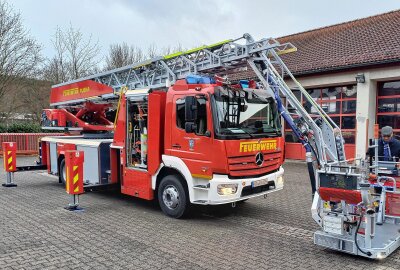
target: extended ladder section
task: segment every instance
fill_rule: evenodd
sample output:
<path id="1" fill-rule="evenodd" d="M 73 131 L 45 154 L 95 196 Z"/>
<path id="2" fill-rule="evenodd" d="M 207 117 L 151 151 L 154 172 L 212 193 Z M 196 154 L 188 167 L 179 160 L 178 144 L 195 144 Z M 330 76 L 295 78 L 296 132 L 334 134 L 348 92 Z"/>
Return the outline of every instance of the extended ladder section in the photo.
<path id="1" fill-rule="evenodd" d="M 271 91 L 277 102 L 279 111 L 296 135 L 306 148 L 307 152 L 311 152 L 320 163 L 340 162 L 345 160 L 342 136 L 338 127 L 313 99 L 294 77 L 278 55 L 296 51 L 295 47 L 290 43 L 280 44 L 276 39 L 268 38 L 255 41 L 248 33 L 242 37 L 234 40 L 227 40 L 210 45 L 151 59 L 143 62 L 131 65 L 53 86 L 54 90 L 59 89 L 66 92 L 53 100 L 52 105 L 61 106 L 67 106 L 88 101 L 92 102 L 117 99 L 122 89 L 151 89 L 164 88 L 175 83 L 178 79 L 182 79 L 191 74 L 204 74 L 217 75 L 226 74 L 250 65 L 253 70 L 267 91 Z M 312 116 L 305 110 L 303 105 L 297 99 L 285 80 L 290 80 L 294 82 L 294 86 L 299 90 L 309 105 L 313 107 Z M 285 97 L 296 112 L 296 118 L 290 115 L 281 100 L 281 96 Z M 93 97 L 85 86 L 89 85 L 100 86 L 100 90 L 94 91 Z M 73 94 L 82 90 L 84 98 L 76 99 Z"/>
<path id="2" fill-rule="evenodd" d="M 311 153 L 322 167 L 328 163 L 341 163 L 346 161 L 344 149 L 344 141 L 340 129 L 314 99 L 310 95 L 295 78 L 275 50 L 256 52 L 254 56 L 248 59 L 248 62 L 266 89 L 272 89 L 278 106 L 278 110 L 300 141 L 305 147 L 307 152 Z M 295 110 L 294 117 L 289 113 L 280 96 L 285 97 L 289 105 Z M 305 101 L 305 104 L 301 103 L 291 89 L 299 90 Z M 307 112 L 305 108 L 306 103 L 312 113 Z M 289 81 L 294 86 L 289 87 Z M 247 39 L 251 43 L 251 36 Z"/>
<path id="3" fill-rule="evenodd" d="M 194 49 L 165 56 L 162 56 L 109 71 L 93 75 L 53 86 L 55 88 L 70 85 L 89 80 L 108 86 L 114 89 L 114 94 L 119 93 L 122 87 L 126 87 L 131 90 L 136 89 L 149 89 L 164 88 L 170 84 L 174 84 L 176 80 L 185 78 L 190 74 L 218 74 L 225 73 L 227 70 L 246 65 L 246 60 L 252 57 L 256 53 L 266 52 L 273 49 L 277 55 L 295 51 L 297 49 L 290 43 L 281 44 L 276 40 L 272 38 L 262 39 L 258 41 L 246 42 L 249 38 L 252 39 L 247 33 L 243 37 L 233 40 L 226 40 L 215 44 L 202 46 Z M 241 39 L 245 41 L 245 44 L 240 44 Z"/>

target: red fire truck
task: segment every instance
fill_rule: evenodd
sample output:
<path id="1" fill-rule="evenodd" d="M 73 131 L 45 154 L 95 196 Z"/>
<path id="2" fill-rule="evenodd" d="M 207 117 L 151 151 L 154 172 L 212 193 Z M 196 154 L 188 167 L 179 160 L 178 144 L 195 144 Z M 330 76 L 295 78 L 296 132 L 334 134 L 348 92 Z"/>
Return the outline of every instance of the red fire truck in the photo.
<path id="1" fill-rule="evenodd" d="M 248 43 L 242 46 L 235 40 L 229 40 L 191 50 L 149 60 L 145 62 L 54 86 L 51 91 L 51 109 L 45 109 L 41 117 L 44 129 L 60 129 L 81 134 L 57 137 L 46 137 L 41 140 L 41 163 L 47 167 L 48 172 L 59 176 L 60 183 L 65 181 L 65 150 L 82 150 L 85 156 L 83 179 L 86 188 L 115 184 L 119 184 L 122 193 L 148 200 L 157 198 L 164 213 L 172 217 L 179 218 L 187 212 L 190 204 L 211 205 L 233 203 L 283 189 L 284 142 L 275 100 L 271 91 L 266 91 L 259 80 L 229 80 L 249 59 L 270 50 L 284 51 L 284 47 L 273 39 L 251 43 L 258 45 L 251 48 Z"/>

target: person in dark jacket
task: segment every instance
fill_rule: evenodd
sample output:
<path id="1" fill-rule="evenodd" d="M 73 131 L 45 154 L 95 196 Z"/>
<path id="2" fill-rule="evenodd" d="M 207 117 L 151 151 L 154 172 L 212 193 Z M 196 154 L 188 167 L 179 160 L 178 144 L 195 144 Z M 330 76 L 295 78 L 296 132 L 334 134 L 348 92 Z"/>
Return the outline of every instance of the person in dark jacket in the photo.
<path id="1" fill-rule="evenodd" d="M 400 141 L 394 138 L 393 135 L 393 131 L 392 127 L 388 126 L 386 126 L 381 129 L 381 137 L 378 142 L 378 152 L 379 160 L 382 161 L 399 161 L 400 155 Z M 369 157 L 374 157 L 374 153 L 375 153 L 373 148 L 371 148 L 369 152 Z M 394 157 L 395 159 L 392 158 Z"/>

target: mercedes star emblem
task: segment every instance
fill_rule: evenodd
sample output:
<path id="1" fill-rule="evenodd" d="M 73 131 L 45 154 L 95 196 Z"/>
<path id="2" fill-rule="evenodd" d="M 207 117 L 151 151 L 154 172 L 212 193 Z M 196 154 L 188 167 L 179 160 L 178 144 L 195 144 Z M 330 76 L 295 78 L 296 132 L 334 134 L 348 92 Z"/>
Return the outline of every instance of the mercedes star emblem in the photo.
<path id="1" fill-rule="evenodd" d="M 259 165 L 257 166 L 261 167 L 264 161 L 264 157 L 262 153 L 260 152 L 258 153 L 257 153 L 255 157 L 255 161 L 256 165 Z"/>

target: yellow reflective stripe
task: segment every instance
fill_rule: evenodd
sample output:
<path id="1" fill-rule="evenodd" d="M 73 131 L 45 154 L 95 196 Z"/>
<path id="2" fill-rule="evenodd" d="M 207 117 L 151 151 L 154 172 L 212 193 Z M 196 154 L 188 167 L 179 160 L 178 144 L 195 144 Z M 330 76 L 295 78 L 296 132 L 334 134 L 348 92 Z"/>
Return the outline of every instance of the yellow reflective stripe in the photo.
<path id="1" fill-rule="evenodd" d="M 230 40 L 226 40 L 212 44 L 207 46 L 207 48 L 211 48 L 226 44 L 227 43 L 232 42 L 232 39 L 228 39 Z"/>
<path id="2" fill-rule="evenodd" d="M 9 156 L 12 152 L 13 151 L 11 151 L 6 152 L 8 153 Z"/>
<path id="3" fill-rule="evenodd" d="M 10 165 L 11 164 L 13 159 L 11 158 L 13 157 L 9 157 L 8 160 L 8 164 Z"/>
<path id="4" fill-rule="evenodd" d="M 73 183 L 75 185 L 77 183 L 79 179 L 78 166 L 73 166 L 73 170 L 74 174 Z"/>
<path id="5" fill-rule="evenodd" d="M 199 51 L 208 47 L 209 46 L 206 45 L 196 48 L 191 49 L 184 52 L 184 54 L 189 54 L 194 52 Z"/>
<path id="6" fill-rule="evenodd" d="M 79 192 L 79 186 L 77 186 L 74 190 L 74 192 Z"/>
<path id="7" fill-rule="evenodd" d="M 212 178 L 212 176 L 206 175 L 196 174 L 192 174 L 193 177 L 197 178 L 201 178 L 209 180 L 213 179 Z"/>
<path id="8" fill-rule="evenodd" d="M 163 58 L 166 60 L 180 56 L 184 54 L 188 54 L 193 53 L 199 51 L 203 49 L 212 48 L 223 45 L 232 41 L 232 39 L 228 39 L 230 40 L 226 40 L 209 45 L 205 45 L 191 49 L 190 49 L 186 51 L 173 53 L 165 56 Z"/>
<path id="9" fill-rule="evenodd" d="M 152 63 L 152 60 L 147 60 L 141 63 L 138 63 L 138 64 L 132 67 L 132 69 L 134 69 L 148 65 Z"/>
<path id="10" fill-rule="evenodd" d="M 13 166 L 11 166 L 10 165 L 9 170 L 13 170 Z"/>
<path id="11" fill-rule="evenodd" d="M 78 182 L 79 178 L 79 174 L 78 173 L 74 176 L 73 183 L 74 184 L 76 184 Z"/>
<path id="12" fill-rule="evenodd" d="M 167 60 L 168 59 L 169 59 L 179 56 L 183 54 L 183 52 L 175 52 L 177 53 L 173 53 L 165 56 L 163 58 Z"/>
<path id="13" fill-rule="evenodd" d="M 129 89 L 125 86 L 126 87 L 121 87 L 121 89 L 119 93 L 119 98 L 116 112 L 114 122 L 114 130 L 116 130 L 117 124 L 118 119 L 119 115 L 120 108 L 123 94 Z"/>
<path id="14" fill-rule="evenodd" d="M 69 171 L 67 166 L 66 168 L 66 190 L 68 194 L 69 192 Z"/>

